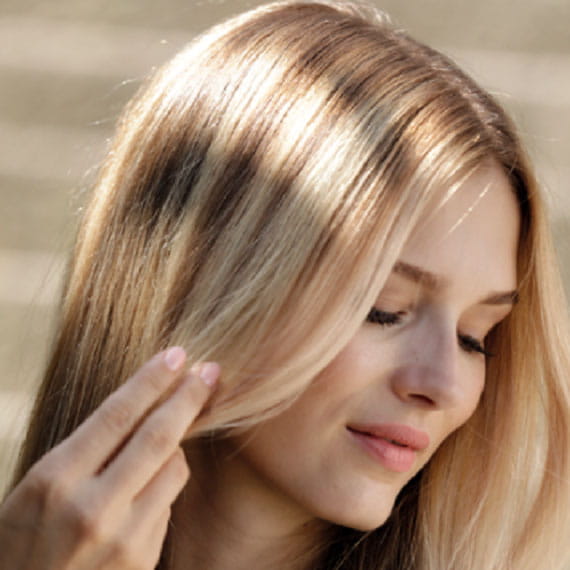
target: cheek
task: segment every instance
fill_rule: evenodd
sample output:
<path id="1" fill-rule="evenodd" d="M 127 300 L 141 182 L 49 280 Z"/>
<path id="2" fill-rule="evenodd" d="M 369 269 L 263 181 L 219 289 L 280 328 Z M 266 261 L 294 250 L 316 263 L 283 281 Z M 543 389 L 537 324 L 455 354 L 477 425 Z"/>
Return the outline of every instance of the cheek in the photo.
<path id="1" fill-rule="evenodd" d="M 294 481 L 303 481 L 303 490 L 296 489 L 295 493 L 301 494 L 305 491 L 315 497 L 321 493 L 322 482 L 336 472 L 340 472 L 345 461 L 339 450 L 345 436 L 346 425 L 366 399 L 366 390 L 370 383 L 369 360 L 360 347 L 353 344 L 347 346 L 313 381 L 309 387 L 292 406 L 277 416 L 260 424 L 244 437 L 235 440 L 241 456 L 266 480 L 271 480 L 286 488 L 295 487 Z"/>
<path id="2" fill-rule="evenodd" d="M 369 386 L 379 371 L 378 362 L 378 346 L 371 344 L 367 347 L 366 343 L 353 341 L 317 376 L 307 391 L 302 397 L 301 401 L 321 402 L 326 401 L 332 406 L 342 404 L 364 392 Z"/>
<path id="3" fill-rule="evenodd" d="M 485 386 L 485 381 L 486 375 L 484 362 L 482 358 L 480 362 L 471 362 L 467 361 L 466 365 L 460 372 L 462 386 L 461 395 L 461 399 L 454 415 L 455 425 L 453 429 L 456 429 L 468 421 L 470 417 L 474 414 L 480 403 Z M 478 358 L 467 355 L 466 359 Z"/>
<path id="4" fill-rule="evenodd" d="M 473 410 L 477 407 L 483 393 L 485 387 L 487 374 L 486 371 L 486 364 L 484 359 L 480 359 L 484 362 L 480 362 L 473 374 L 472 390 L 470 391 Z"/>

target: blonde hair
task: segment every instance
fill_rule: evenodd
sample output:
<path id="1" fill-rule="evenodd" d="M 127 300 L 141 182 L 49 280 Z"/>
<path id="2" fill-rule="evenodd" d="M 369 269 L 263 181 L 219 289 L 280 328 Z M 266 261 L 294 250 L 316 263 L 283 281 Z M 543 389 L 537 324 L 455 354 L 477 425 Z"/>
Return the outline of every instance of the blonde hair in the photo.
<path id="1" fill-rule="evenodd" d="M 333 2 L 282 2 L 256 9 L 209 31 L 168 63 L 127 107 L 80 230 L 62 305 L 61 321 L 15 480 L 49 449 L 66 436 L 150 355 L 169 344 L 183 344 L 192 360 L 215 359 L 225 371 L 220 391 L 196 427 L 195 435 L 244 429 L 286 408 L 355 334 L 414 227 L 437 203 L 440 187 L 457 188 L 459 182 L 491 159 L 505 172 L 518 199 L 523 223 L 519 249 L 520 301 L 510 317 L 491 333 L 489 343 L 499 356 L 488 363 L 486 389 L 476 414 L 441 446 L 426 468 L 403 490 L 390 521 L 370 534 L 340 528 L 322 563 L 327 568 L 452 570 L 562 568 L 570 514 L 569 472 L 570 404 L 567 381 L 570 369 L 564 300 L 538 189 L 517 136 L 500 106 L 447 58 L 395 29 L 371 9 Z"/>

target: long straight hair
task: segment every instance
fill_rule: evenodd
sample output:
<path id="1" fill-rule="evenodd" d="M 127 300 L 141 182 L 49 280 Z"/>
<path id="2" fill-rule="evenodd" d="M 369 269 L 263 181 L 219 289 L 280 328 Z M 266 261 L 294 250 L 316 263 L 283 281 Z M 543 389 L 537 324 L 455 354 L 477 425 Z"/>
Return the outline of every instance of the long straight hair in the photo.
<path id="1" fill-rule="evenodd" d="M 127 107 L 81 226 L 65 289 L 59 326 L 14 480 L 18 481 L 38 458 L 64 438 L 149 356 L 169 344 L 183 344 L 191 360 L 214 359 L 224 370 L 220 391 L 195 428 L 194 437 L 245 429 L 287 408 L 356 333 L 415 226 L 435 208 L 443 207 L 442 186 L 452 193 L 477 169 L 491 161 L 504 171 L 519 202 L 522 223 L 518 260 L 521 299 L 510 316 L 491 333 L 487 342 L 498 356 L 487 363 L 485 392 L 474 416 L 442 445 L 426 467 L 402 492 L 388 522 L 370 534 L 337 528 L 323 557 L 322 568 L 391 570 L 530 570 L 562 567 L 569 529 L 570 369 L 566 307 L 538 188 L 518 138 L 500 106 L 446 57 L 409 37 L 371 9 L 333 2 L 282 2 L 258 8 L 217 27 L 197 39 L 156 74 Z M 159 566 L 168 569 L 167 555 Z"/>

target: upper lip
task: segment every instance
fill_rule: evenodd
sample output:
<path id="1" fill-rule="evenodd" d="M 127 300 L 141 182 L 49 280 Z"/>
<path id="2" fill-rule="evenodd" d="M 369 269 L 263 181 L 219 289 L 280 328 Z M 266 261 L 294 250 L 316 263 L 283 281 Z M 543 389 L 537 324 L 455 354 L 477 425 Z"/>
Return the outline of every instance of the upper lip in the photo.
<path id="1" fill-rule="evenodd" d="M 429 436 L 426 432 L 404 424 L 387 423 L 385 424 L 352 424 L 348 426 L 349 430 L 394 442 L 401 445 L 406 446 L 416 451 L 423 451 L 429 446 L 430 440 Z"/>

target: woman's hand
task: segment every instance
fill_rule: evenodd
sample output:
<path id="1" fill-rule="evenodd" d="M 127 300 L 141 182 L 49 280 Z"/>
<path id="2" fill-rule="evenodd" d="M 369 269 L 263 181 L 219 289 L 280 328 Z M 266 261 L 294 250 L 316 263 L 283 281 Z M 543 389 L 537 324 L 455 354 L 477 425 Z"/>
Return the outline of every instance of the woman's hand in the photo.
<path id="1" fill-rule="evenodd" d="M 197 366 L 188 373 L 183 373 L 186 356 L 182 348 L 173 347 L 151 359 L 101 405 L 75 432 L 36 463 L 0 507 L 0 568 L 8 570 L 144 570 L 156 567 L 166 532 L 172 504 L 189 477 L 189 469 L 180 446 L 181 440 L 207 400 L 219 374 L 219 366 L 211 362 Z"/>

